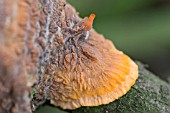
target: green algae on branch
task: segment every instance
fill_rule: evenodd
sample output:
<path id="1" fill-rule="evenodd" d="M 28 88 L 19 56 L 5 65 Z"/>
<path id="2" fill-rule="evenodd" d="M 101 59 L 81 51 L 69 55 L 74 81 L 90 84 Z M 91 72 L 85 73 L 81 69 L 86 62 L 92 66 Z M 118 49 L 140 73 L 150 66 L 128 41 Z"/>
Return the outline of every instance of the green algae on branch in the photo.
<path id="1" fill-rule="evenodd" d="M 73 113 L 149 113 L 170 113 L 170 85 L 167 83 L 161 80 L 150 72 L 146 70 L 142 64 L 138 63 L 139 69 L 139 77 L 136 83 L 130 90 L 127 94 L 115 101 L 109 104 L 95 107 L 82 107 L 73 111 L 70 112 Z"/>

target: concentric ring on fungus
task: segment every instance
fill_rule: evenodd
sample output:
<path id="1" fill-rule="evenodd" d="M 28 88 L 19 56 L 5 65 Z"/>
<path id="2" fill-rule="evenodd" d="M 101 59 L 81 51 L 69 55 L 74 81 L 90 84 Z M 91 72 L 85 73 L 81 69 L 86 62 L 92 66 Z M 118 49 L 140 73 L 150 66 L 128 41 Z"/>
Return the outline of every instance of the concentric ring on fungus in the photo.
<path id="1" fill-rule="evenodd" d="M 63 10 L 66 12 L 60 14 L 65 14 L 63 22 L 68 22 L 67 29 L 61 27 L 57 33 L 63 33 L 59 35 L 55 35 L 54 39 L 56 39 L 57 43 L 55 48 L 57 48 L 56 53 L 57 58 L 53 58 L 58 62 L 52 66 L 56 68 L 51 68 L 52 63 L 49 67 L 51 69 L 55 69 L 55 72 L 45 81 L 50 81 L 51 84 L 44 82 L 42 86 L 49 86 L 44 90 L 48 90 L 46 94 L 50 100 L 53 105 L 58 106 L 64 109 L 74 109 L 78 108 L 82 106 L 97 106 L 103 104 L 107 104 L 117 99 L 127 93 L 135 82 L 138 77 L 138 66 L 126 55 L 122 52 L 116 49 L 112 43 L 112 42 L 106 39 L 101 35 L 100 35 L 93 30 L 91 25 L 93 21 L 90 20 L 87 18 L 80 20 L 71 6 L 67 4 Z M 44 79 L 50 75 L 43 75 Z M 92 20 L 93 20 L 95 15 L 91 15 Z M 66 33 L 64 32 L 69 31 Z"/>

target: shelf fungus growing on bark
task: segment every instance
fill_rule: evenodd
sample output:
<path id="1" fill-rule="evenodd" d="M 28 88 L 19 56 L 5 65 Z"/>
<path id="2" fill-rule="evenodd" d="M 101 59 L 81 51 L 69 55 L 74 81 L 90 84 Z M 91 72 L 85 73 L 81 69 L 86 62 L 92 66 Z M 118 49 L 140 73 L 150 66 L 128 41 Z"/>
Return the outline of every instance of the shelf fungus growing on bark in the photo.
<path id="1" fill-rule="evenodd" d="M 115 48 L 111 41 L 107 40 L 103 36 L 98 34 L 92 29 L 92 25 L 95 15 L 91 14 L 89 18 L 80 19 L 74 9 L 68 4 L 62 0 L 57 1 L 50 1 L 47 3 L 42 3 L 41 13 L 39 26 L 41 31 L 40 34 L 39 39 L 43 40 L 43 42 L 38 42 L 43 51 L 40 53 L 39 70 L 40 78 L 36 86 L 35 95 L 35 99 L 33 99 L 33 107 L 37 106 L 41 100 L 45 99 L 49 99 L 52 104 L 60 107 L 64 109 L 74 109 L 78 108 L 82 106 L 97 106 L 103 104 L 107 104 L 117 99 L 127 93 L 138 77 L 138 68 L 136 64 L 126 55 L 121 52 Z"/>

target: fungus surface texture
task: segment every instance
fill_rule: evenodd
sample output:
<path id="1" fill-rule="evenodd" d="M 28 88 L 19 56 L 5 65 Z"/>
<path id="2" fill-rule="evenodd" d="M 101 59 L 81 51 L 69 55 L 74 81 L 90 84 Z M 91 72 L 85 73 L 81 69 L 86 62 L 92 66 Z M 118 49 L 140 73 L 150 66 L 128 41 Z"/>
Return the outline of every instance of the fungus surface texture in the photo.
<path id="1" fill-rule="evenodd" d="M 40 100 L 44 99 L 49 99 L 52 104 L 60 107 L 64 109 L 74 109 L 78 108 L 82 106 L 97 106 L 103 104 L 107 104 L 117 99 L 126 93 L 131 87 L 135 82 L 138 77 L 138 68 L 136 64 L 126 55 L 121 52 L 115 48 L 111 41 L 107 40 L 103 36 L 98 34 L 92 29 L 92 25 L 95 15 L 91 14 L 89 18 L 80 19 L 77 14 L 73 7 L 72 7 L 67 3 L 64 0 L 54 1 L 53 0 L 46 2 L 40 0 L 41 7 L 40 10 L 40 22 L 36 24 L 38 25 L 40 29 L 38 33 L 37 43 L 40 50 L 40 60 L 38 64 L 38 70 L 40 78 L 36 86 L 35 91 L 36 96 L 35 99 Z M 37 103 L 32 103 L 35 107 Z"/>

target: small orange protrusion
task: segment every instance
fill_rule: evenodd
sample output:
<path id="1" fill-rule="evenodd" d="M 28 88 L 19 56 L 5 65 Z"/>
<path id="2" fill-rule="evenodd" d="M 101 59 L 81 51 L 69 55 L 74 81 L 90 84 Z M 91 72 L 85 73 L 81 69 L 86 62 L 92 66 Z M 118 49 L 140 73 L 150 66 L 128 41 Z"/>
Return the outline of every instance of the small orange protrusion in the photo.
<path id="1" fill-rule="evenodd" d="M 91 14 L 87 20 L 83 23 L 82 28 L 87 31 L 91 30 L 92 28 L 93 21 L 95 17 L 95 14 Z"/>
<path id="2" fill-rule="evenodd" d="M 89 17 L 89 22 L 90 20 L 93 24 L 94 17 L 95 19 L 95 14 L 91 14 Z"/>

